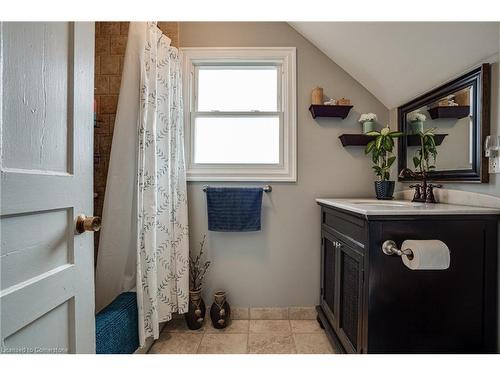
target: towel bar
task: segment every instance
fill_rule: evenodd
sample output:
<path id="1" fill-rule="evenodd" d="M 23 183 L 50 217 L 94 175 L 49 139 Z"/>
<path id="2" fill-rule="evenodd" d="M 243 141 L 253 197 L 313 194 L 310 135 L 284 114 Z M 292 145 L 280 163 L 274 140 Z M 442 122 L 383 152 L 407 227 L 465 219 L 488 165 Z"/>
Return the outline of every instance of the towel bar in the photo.
<path id="1" fill-rule="evenodd" d="M 263 187 L 263 191 L 267 193 L 273 192 L 272 191 L 272 186 L 270 185 L 264 185 Z M 203 185 L 203 191 L 206 192 L 208 187 L 208 185 Z"/>

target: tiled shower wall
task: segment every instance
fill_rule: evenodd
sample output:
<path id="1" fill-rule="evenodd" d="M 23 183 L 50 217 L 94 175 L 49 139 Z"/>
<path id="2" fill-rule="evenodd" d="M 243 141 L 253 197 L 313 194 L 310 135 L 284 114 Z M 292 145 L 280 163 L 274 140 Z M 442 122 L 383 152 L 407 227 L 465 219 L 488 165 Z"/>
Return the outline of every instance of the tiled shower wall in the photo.
<path id="1" fill-rule="evenodd" d="M 95 96 L 97 115 L 97 123 L 94 130 L 94 215 L 102 217 L 102 212 L 113 132 L 123 66 L 123 62 L 127 40 L 129 22 L 95 22 Z M 172 41 L 172 45 L 178 47 L 178 40 L 179 26 L 177 22 L 158 22 L 158 26 Z M 94 254 L 96 260 L 99 240 L 99 231 L 94 236 Z"/>

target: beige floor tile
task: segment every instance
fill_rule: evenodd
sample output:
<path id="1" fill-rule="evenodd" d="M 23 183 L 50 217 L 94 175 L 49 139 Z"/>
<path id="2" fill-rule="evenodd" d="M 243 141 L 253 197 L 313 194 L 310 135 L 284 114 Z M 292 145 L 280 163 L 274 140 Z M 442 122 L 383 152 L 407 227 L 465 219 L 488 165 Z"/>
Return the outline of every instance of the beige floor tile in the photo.
<path id="1" fill-rule="evenodd" d="M 203 354 L 246 354 L 247 350 L 248 334 L 241 334 L 235 333 L 227 334 L 216 334 L 205 333 L 198 349 L 198 353 Z"/>
<path id="2" fill-rule="evenodd" d="M 205 322 L 203 326 L 198 330 L 190 330 L 187 325 L 184 319 L 173 319 L 166 323 L 165 328 L 164 327 L 163 332 L 182 332 L 193 333 L 202 334 L 208 324 L 212 324 L 207 320 L 205 318 Z"/>
<path id="3" fill-rule="evenodd" d="M 211 323 L 206 325 L 205 328 L 205 332 L 213 334 L 218 333 L 248 333 L 249 329 L 249 320 L 233 320 L 231 319 L 228 326 L 226 328 L 222 329 L 215 329 Z"/>
<path id="4" fill-rule="evenodd" d="M 294 333 L 293 335 L 295 343 L 297 349 L 297 353 L 302 354 L 333 354 L 334 351 L 325 333 Z"/>
<path id="5" fill-rule="evenodd" d="M 154 343 L 149 352 L 151 354 L 195 354 L 197 351 L 203 336 L 203 335 L 191 333 L 167 332 L 163 331 L 159 339 Z"/>
<path id="6" fill-rule="evenodd" d="M 249 331 L 251 333 L 291 333 L 290 321 L 286 320 L 250 320 Z"/>
<path id="7" fill-rule="evenodd" d="M 324 331 L 316 320 L 290 320 L 290 321 L 292 332 L 297 333 L 323 333 Z"/>
<path id="8" fill-rule="evenodd" d="M 295 354 L 296 350 L 293 338 L 291 334 L 269 333 L 250 333 L 248 341 L 248 353 L 253 354 Z"/>

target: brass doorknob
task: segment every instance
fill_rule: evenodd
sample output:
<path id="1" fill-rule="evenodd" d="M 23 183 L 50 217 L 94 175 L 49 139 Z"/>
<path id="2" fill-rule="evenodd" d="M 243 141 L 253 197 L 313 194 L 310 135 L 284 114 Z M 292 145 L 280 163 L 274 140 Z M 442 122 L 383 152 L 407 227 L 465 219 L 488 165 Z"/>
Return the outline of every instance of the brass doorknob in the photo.
<path id="1" fill-rule="evenodd" d="M 78 233 L 82 233 L 86 231 L 91 231 L 95 232 L 100 230 L 101 226 L 101 218 L 97 216 L 86 216 L 82 214 L 77 217 L 76 222 L 76 230 Z"/>

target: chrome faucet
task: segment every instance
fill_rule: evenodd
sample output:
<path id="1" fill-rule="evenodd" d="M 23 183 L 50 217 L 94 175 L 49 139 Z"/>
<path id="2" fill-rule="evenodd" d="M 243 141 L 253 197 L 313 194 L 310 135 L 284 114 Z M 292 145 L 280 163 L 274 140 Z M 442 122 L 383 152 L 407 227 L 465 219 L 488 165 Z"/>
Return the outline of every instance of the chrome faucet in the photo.
<path id="1" fill-rule="evenodd" d="M 426 171 L 416 172 L 413 171 L 408 168 L 405 168 L 400 172 L 399 177 L 410 177 L 414 179 L 419 179 L 423 182 L 420 184 L 413 184 L 408 186 L 415 189 L 414 196 L 411 202 L 437 203 L 435 199 L 433 189 L 436 188 L 440 188 L 443 186 L 440 184 L 433 184 L 427 182 L 427 176 L 425 172 Z"/>

